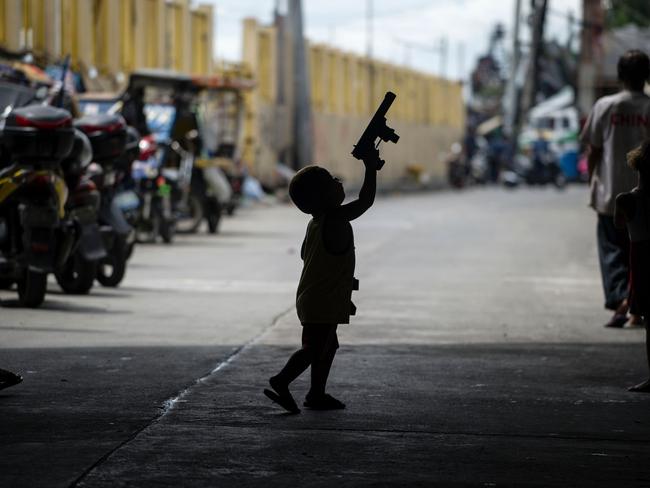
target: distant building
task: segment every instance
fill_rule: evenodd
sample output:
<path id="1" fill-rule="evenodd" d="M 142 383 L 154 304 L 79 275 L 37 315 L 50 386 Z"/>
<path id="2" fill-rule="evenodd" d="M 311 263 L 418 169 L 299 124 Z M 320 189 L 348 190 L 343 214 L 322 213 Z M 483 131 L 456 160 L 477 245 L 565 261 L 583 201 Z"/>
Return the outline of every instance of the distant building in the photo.
<path id="1" fill-rule="evenodd" d="M 579 61 L 578 78 L 578 108 L 583 116 L 589 113 L 594 103 L 598 98 L 618 91 L 620 87 L 617 77 L 617 67 L 618 59 L 627 51 L 633 49 L 640 49 L 650 53 L 650 28 L 642 28 L 632 24 L 611 30 L 604 30 L 604 12 L 600 0 L 584 0 L 584 15 L 581 52 Z"/>

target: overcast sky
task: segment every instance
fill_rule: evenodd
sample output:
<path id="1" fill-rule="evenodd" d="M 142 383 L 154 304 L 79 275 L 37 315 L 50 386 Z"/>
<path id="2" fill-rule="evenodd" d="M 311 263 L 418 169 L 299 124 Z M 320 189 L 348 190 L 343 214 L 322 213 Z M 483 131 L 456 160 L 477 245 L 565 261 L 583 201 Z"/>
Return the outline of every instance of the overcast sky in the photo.
<path id="1" fill-rule="evenodd" d="M 373 0 L 374 34 L 373 50 L 376 57 L 399 64 L 406 64 L 414 68 L 432 73 L 440 73 L 442 66 L 438 48 L 443 37 L 447 40 L 447 61 L 444 68 L 446 76 L 466 78 L 474 65 L 476 58 L 486 52 L 490 33 L 498 21 L 506 26 L 505 48 L 510 50 L 515 0 Z M 368 0 L 303 0 L 305 30 L 308 40 L 326 43 L 352 52 L 365 53 L 367 44 L 366 13 Z M 213 3 L 216 7 L 216 58 L 233 61 L 241 59 L 241 21 L 246 16 L 256 17 L 263 23 L 271 22 L 275 0 L 203 0 L 194 3 Z M 569 31 L 567 13 L 572 12 L 579 18 L 581 14 L 581 0 L 550 0 L 546 37 L 566 41 Z M 522 0 L 524 21 L 529 13 L 530 0 Z M 522 36 L 527 37 L 531 29 L 523 22 Z M 279 0 L 282 9 L 287 0 Z"/>

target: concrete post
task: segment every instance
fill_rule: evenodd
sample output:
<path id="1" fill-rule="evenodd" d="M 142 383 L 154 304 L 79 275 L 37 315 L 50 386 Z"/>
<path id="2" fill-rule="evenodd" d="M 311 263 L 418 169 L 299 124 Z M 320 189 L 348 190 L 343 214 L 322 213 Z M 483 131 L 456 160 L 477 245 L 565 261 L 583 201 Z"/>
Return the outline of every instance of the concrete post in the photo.
<path id="1" fill-rule="evenodd" d="M 190 56 L 192 60 L 191 71 L 196 74 L 201 74 L 205 75 L 213 73 L 214 30 L 214 7 L 211 5 L 200 5 L 192 14 L 193 21 L 190 29 L 192 41 L 190 47 Z"/>
<path id="2" fill-rule="evenodd" d="M 257 115 L 259 108 L 259 88 L 257 88 L 246 95 L 246 107 L 245 111 L 243 132 L 244 144 L 242 150 L 242 159 L 247 163 L 251 165 L 251 169 L 255 169 L 257 155 L 259 136 L 259 125 L 257 122 Z M 243 31 L 242 58 L 245 68 L 250 71 L 254 79 L 257 79 L 258 39 L 258 22 L 253 18 L 246 18 L 243 22 Z"/>
<path id="3" fill-rule="evenodd" d="M 190 4 L 190 0 L 181 0 L 181 46 L 180 53 L 181 57 L 179 65 L 182 72 L 186 73 L 190 73 L 192 69 L 192 59 L 191 55 L 192 51 L 192 32 Z"/>
<path id="4" fill-rule="evenodd" d="M 105 23 L 102 38 L 98 41 L 103 44 L 103 50 L 106 58 L 102 60 L 105 64 L 104 68 L 108 70 L 110 74 L 114 75 L 121 71 L 121 44 L 122 40 L 121 36 L 115 34 L 115 30 L 120 24 L 122 4 L 114 0 L 104 0 L 105 4 L 105 15 L 104 19 Z"/>
<path id="5" fill-rule="evenodd" d="M 135 63 L 136 69 L 143 68 L 158 68 L 163 67 L 164 62 L 165 44 L 165 4 L 164 0 L 135 0 L 136 11 L 135 34 Z"/>
<path id="6" fill-rule="evenodd" d="M 76 44 L 76 60 L 83 64 L 84 68 L 87 69 L 96 66 L 95 51 L 95 41 L 93 33 L 94 29 L 92 6 L 91 2 L 80 0 L 76 0 L 73 8 L 76 8 L 76 39 L 72 39 Z"/>
<path id="7" fill-rule="evenodd" d="M 47 54 L 56 60 L 61 57 L 62 42 L 61 21 L 61 8 L 62 10 L 61 0 L 48 0 L 44 2 L 44 10 L 43 14 L 45 19 L 44 26 L 45 49 Z"/>
<path id="8" fill-rule="evenodd" d="M 4 26 L 4 43 L 7 50 L 18 51 L 23 48 L 21 41 L 21 30 L 23 25 L 22 16 L 22 0 L 4 0 L 4 7 L 3 18 Z"/>

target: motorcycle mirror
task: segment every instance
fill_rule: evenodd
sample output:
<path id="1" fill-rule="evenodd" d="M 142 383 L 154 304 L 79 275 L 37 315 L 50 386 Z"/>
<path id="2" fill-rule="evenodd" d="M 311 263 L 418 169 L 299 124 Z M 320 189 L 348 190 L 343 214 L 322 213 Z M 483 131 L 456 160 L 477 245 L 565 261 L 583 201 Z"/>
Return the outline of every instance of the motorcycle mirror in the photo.
<path id="1" fill-rule="evenodd" d="M 37 89 L 35 93 L 35 97 L 39 100 L 43 100 L 47 98 L 49 93 L 49 89 L 45 86 L 42 86 Z"/>

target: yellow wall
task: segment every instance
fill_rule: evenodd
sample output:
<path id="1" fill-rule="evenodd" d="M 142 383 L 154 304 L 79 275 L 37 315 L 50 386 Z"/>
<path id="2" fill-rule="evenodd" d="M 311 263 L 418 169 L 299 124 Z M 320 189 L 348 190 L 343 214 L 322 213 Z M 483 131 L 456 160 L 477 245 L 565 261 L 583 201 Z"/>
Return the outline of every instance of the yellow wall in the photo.
<path id="1" fill-rule="evenodd" d="M 79 54 L 81 46 L 77 35 L 79 21 L 78 17 L 77 0 L 61 0 L 60 32 L 62 33 L 61 40 L 61 52 L 70 55 L 73 61 L 77 61 L 79 58 Z"/>
<path id="2" fill-rule="evenodd" d="M 166 36 L 165 54 L 166 56 L 165 65 L 171 69 L 180 72 L 189 72 L 191 68 L 191 49 L 186 49 L 191 41 L 191 16 L 189 6 L 189 0 L 168 0 L 165 4 L 165 13 L 164 13 L 166 24 L 165 28 Z"/>
<path id="3" fill-rule="evenodd" d="M 73 66 L 82 69 L 95 68 L 101 76 L 116 79 L 118 74 L 127 74 L 135 69 L 144 68 L 170 69 L 200 75 L 213 73 L 213 5 L 192 6 L 191 0 L 0 0 L 0 45 L 16 52 L 25 49 L 32 50 L 37 55 L 55 61 L 70 53 Z"/>
<path id="4" fill-rule="evenodd" d="M 200 6 L 191 12 L 191 70 L 193 74 L 202 74 L 212 72 L 213 56 L 213 51 L 212 40 L 214 36 L 213 25 L 213 8 L 210 6 Z"/>
<path id="5" fill-rule="evenodd" d="M 119 47 L 119 63 L 121 67 L 125 72 L 129 72 L 135 69 L 136 65 L 136 59 L 134 46 L 136 41 L 136 20 L 133 14 L 135 7 L 132 0 L 119 0 L 119 20 L 119 34 L 121 41 Z"/>
<path id="6" fill-rule="evenodd" d="M 314 160 L 354 183 L 362 177 L 362 166 L 353 160 L 349 153 L 386 92 L 390 90 L 398 95 L 389 113 L 389 123 L 396 128 L 402 137 L 398 145 L 386 144 L 382 152 L 390 162 L 382 172 L 384 182 L 397 180 L 405 175 L 408 166 L 419 166 L 435 180 L 442 180 L 444 176 L 443 154 L 463 135 L 465 110 L 461 84 L 407 68 L 345 52 L 326 45 L 309 43 L 307 50 L 313 118 Z M 276 33 L 274 27 L 262 26 L 254 19 L 246 19 L 244 23 L 244 61 L 257 81 L 257 90 L 248 97 L 245 131 L 248 150 L 244 151 L 244 158 L 256 175 L 264 180 L 272 178 L 275 165 L 279 159 L 278 126 L 285 114 L 275 101 L 277 77 L 275 65 Z"/>
<path id="7" fill-rule="evenodd" d="M 1 22 L 0 23 L 0 44 L 5 45 L 6 41 L 6 35 L 5 22 L 3 21 Z M 0 14 L 4 20 L 6 15 L 5 10 L 6 12 L 6 0 L 0 0 Z"/>

